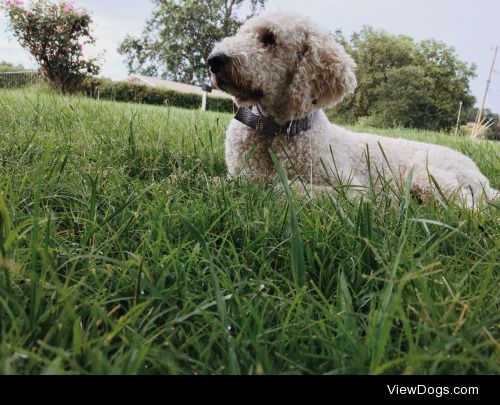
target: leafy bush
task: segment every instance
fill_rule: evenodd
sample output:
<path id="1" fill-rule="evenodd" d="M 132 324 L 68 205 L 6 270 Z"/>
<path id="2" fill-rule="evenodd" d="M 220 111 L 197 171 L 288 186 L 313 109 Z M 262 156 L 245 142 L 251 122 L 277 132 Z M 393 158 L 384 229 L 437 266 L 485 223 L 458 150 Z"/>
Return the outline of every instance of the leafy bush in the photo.
<path id="1" fill-rule="evenodd" d="M 234 102 L 230 99 L 226 99 L 218 97 L 211 97 L 209 96 L 207 100 L 207 110 L 212 111 L 225 112 L 234 113 L 235 111 L 235 107 Z"/>
<path id="2" fill-rule="evenodd" d="M 22 46 L 30 52 L 40 66 L 40 75 L 54 88 L 65 93 L 76 91 L 82 81 L 89 75 L 99 73 L 97 58 L 85 58 L 83 53 L 84 45 L 89 44 L 94 44 L 95 40 L 90 32 L 92 18 L 86 11 L 75 9 L 72 3 L 64 1 L 56 4 L 45 0 L 41 0 L 31 3 L 30 7 L 23 7 L 23 0 L 8 0 L 4 3 L 13 33 Z"/>
<path id="3" fill-rule="evenodd" d="M 98 94 L 101 99 L 123 102 L 131 102 L 156 105 L 168 105 L 188 109 L 197 109 L 201 107 L 202 97 L 197 94 L 187 94 L 165 89 L 140 85 L 124 82 L 112 82 L 111 80 L 99 78 L 90 78 L 85 80 L 80 88 L 82 92 L 89 96 L 96 98 Z M 233 112 L 233 104 L 232 100 L 209 96 L 207 100 L 207 110 L 223 112 Z"/>

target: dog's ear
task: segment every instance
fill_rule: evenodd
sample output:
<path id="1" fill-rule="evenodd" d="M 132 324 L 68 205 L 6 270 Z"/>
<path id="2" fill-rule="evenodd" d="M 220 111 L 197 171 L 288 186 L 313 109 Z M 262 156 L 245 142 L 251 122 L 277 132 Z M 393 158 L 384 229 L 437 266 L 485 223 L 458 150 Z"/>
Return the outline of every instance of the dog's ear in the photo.
<path id="1" fill-rule="evenodd" d="M 310 113 L 314 109 L 331 107 L 340 102 L 345 96 L 354 91 L 357 84 L 354 72 L 355 63 L 340 44 L 335 41 L 331 35 L 325 32 L 319 33 L 307 32 L 302 42 L 302 48 L 299 52 L 300 58 L 290 88 L 290 102 L 295 112 L 301 115 Z"/>

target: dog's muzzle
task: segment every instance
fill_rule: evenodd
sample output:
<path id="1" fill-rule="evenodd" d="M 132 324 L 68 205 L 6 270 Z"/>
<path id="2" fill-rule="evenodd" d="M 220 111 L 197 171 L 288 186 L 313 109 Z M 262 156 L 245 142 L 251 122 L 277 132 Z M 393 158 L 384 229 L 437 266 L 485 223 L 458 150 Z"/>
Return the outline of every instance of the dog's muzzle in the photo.
<path id="1" fill-rule="evenodd" d="M 230 57 L 225 54 L 220 52 L 216 52 L 211 54 L 208 59 L 208 64 L 210 67 L 211 72 L 215 74 L 219 73 L 224 66 L 230 61 Z"/>

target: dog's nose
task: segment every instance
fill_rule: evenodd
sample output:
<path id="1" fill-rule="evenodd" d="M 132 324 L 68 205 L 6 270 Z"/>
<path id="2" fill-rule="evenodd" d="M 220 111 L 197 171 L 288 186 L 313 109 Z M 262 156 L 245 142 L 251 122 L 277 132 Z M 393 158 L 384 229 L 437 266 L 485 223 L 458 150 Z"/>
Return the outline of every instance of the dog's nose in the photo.
<path id="1" fill-rule="evenodd" d="M 230 59 L 226 54 L 219 52 L 210 55 L 208 59 L 208 63 L 212 72 L 214 73 L 218 73 L 221 69 Z"/>

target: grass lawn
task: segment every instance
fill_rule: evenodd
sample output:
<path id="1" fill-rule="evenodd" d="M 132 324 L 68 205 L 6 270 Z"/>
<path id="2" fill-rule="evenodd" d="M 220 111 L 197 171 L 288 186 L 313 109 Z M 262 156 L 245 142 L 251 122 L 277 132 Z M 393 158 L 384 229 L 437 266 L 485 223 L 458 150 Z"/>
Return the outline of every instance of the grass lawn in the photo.
<path id="1" fill-rule="evenodd" d="M 36 90 L 0 92 L 0 373 L 110 373 L 247 374 L 292 373 L 488 374 L 500 372 L 499 329 L 500 212 L 495 206 L 474 214 L 441 201 L 423 205 L 401 194 L 399 203 L 371 195 L 362 202 L 349 200 L 339 192 L 328 199 L 308 201 L 299 195 L 287 200 L 282 192 L 243 182 L 226 180 L 222 141 L 230 115 L 60 97 Z M 498 190 L 500 186 L 500 144 L 408 130 L 388 130 L 382 133 L 448 145 L 472 157 Z"/>

